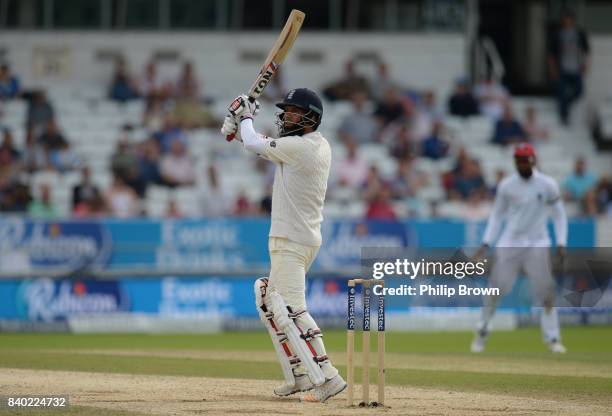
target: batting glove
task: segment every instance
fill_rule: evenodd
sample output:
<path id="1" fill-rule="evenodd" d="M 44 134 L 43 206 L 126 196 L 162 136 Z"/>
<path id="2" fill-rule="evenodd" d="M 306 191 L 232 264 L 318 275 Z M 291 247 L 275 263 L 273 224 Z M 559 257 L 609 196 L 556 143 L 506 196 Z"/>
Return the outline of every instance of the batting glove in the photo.
<path id="1" fill-rule="evenodd" d="M 238 124 L 234 118 L 234 117 L 228 115 L 225 117 L 223 125 L 221 130 L 222 135 L 225 136 L 227 141 L 230 141 L 234 139 L 241 141 L 240 132 L 238 126 Z"/>
<path id="2" fill-rule="evenodd" d="M 236 119 L 241 121 L 246 118 L 254 118 L 258 114 L 260 109 L 260 103 L 256 100 L 250 101 L 248 95 L 242 94 L 234 99 L 228 108 L 231 115 Z"/>

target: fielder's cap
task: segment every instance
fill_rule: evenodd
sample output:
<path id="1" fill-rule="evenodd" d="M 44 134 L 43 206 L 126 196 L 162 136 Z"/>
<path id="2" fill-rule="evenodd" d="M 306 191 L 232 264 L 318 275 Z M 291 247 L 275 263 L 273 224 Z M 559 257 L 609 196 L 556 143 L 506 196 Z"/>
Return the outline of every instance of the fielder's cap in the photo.
<path id="1" fill-rule="evenodd" d="M 535 157 L 536 155 L 534 147 L 529 143 L 520 143 L 515 146 L 514 151 L 514 157 Z"/>

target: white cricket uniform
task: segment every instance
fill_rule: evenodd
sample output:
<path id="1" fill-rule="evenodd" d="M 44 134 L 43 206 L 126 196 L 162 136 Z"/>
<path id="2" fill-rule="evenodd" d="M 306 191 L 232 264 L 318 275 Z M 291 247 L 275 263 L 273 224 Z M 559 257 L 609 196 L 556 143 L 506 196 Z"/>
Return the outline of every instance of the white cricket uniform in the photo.
<path id="1" fill-rule="evenodd" d="M 484 244 L 492 245 L 505 221 L 501 235 L 496 245 L 495 260 L 490 283 L 492 287 L 499 287 L 502 295 L 510 292 L 522 268 L 531 280 L 533 287 L 532 296 L 535 304 L 542 305 L 543 301 L 551 296 L 554 288 L 554 281 L 552 276 L 549 250 L 551 242 L 547 226 L 548 219 L 552 216 L 557 246 L 567 246 L 567 219 L 561 199 L 559 188 L 554 179 L 534 169 L 533 175 L 526 180 L 516 173 L 503 180 L 499 185 L 493 209 L 488 221 L 483 239 Z"/>
<path id="2" fill-rule="evenodd" d="M 308 347 L 318 362 L 326 380 L 330 380 L 338 375 L 338 371 L 331 363 L 326 353 L 319 328 L 306 308 L 305 291 L 305 276 L 316 256 L 322 241 L 320 227 L 323 217 L 322 213 L 331 163 L 331 149 L 326 139 L 317 131 L 300 136 L 289 136 L 276 139 L 271 139 L 256 133 L 251 119 L 245 119 L 240 124 L 240 131 L 245 148 L 258 154 L 276 164 L 272 200 L 271 226 L 269 236 L 269 251 L 271 262 L 271 268 L 268 283 L 268 293 L 276 291 L 293 312 L 299 314 L 293 319 L 301 334 L 320 333 L 309 340 Z M 277 347 L 277 353 L 288 383 L 292 384 L 293 375 L 301 373 L 303 364 L 288 371 L 287 359 Z M 278 331 L 272 329 L 271 334 L 273 342 L 278 342 Z M 298 346 L 290 341 L 290 350 L 296 353 Z M 311 357 L 300 358 L 302 363 Z"/>
<path id="3" fill-rule="evenodd" d="M 269 287 L 278 291 L 289 306 L 301 310 L 306 308 L 305 299 L 305 275 L 315 258 L 322 242 L 320 227 L 323 220 L 322 214 L 331 162 L 331 148 L 326 139 L 317 131 L 300 136 L 289 136 L 276 139 L 271 139 L 256 133 L 251 120 L 247 119 L 241 122 L 241 135 L 245 147 L 276 164 L 272 198 L 271 226 L 269 236 L 269 249 L 271 261 L 271 270 L 269 278 Z"/>

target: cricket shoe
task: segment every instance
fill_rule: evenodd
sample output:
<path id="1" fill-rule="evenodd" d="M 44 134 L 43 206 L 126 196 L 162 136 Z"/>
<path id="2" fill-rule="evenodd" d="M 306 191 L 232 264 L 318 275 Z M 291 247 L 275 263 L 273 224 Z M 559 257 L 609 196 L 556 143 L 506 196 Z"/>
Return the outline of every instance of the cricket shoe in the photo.
<path id="1" fill-rule="evenodd" d="M 307 402 L 317 402 L 324 403 L 330 398 L 342 392 L 347 386 L 347 384 L 339 374 L 334 377 L 328 380 L 323 384 L 319 386 L 315 386 L 313 391 L 302 398 L 302 401 Z"/>
<path id="2" fill-rule="evenodd" d="M 548 347 L 552 353 L 556 353 L 563 354 L 567 351 L 563 344 L 559 341 L 558 340 L 554 340 L 548 343 Z"/>
<path id="3" fill-rule="evenodd" d="M 474 339 L 472 343 L 470 348 L 472 353 L 480 353 L 484 352 L 488 335 L 488 332 L 483 330 L 478 330 L 480 331 L 477 331 Z"/>
<path id="4" fill-rule="evenodd" d="M 307 374 L 300 375 L 295 375 L 295 384 L 290 384 L 286 383 L 274 389 L 274 394 L 283 397 L 288 396 L 296 393 L 310 391 L 315 387 L 310 380 Z"/>

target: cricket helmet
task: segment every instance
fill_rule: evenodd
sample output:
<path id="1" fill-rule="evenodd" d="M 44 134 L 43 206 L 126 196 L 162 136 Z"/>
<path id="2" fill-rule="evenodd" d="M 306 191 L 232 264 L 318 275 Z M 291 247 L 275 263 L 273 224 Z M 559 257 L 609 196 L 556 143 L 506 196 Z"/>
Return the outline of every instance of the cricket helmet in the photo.
<path id="1" fill-rule="evenodd" d="M 322 101 L 315 92 L 307 88 L 298 88 L 290 90 L 284 98 L 282 102 L 276 103 L 276 106 L 284 111 L 277 114 L 277 125 L 280 136 L 295 135 L 302 135 L 304 127 L 312 127 L 315 131 L 321 123 L 323 112 Z M 287 130 L 283 119 L 287 106 L 294 106 L 302 109 L 307 112 L 303 114 L 301 122 L 294 124 L 295 128 Z"/>

